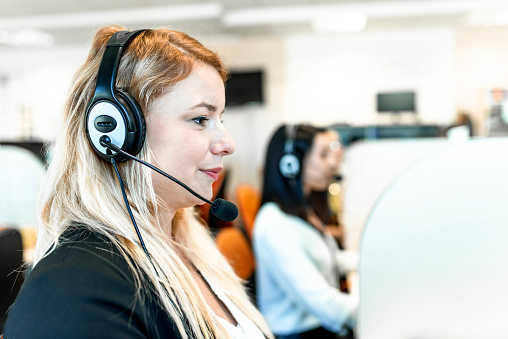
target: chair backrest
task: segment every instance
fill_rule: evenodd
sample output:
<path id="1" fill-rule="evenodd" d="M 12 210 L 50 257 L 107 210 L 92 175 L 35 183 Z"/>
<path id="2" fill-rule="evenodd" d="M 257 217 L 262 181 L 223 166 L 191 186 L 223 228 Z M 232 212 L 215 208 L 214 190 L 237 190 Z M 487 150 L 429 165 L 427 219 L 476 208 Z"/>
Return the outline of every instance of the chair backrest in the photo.
<path id="1" fill-rule="evenodd" d="M 0 333 L 2 333 L 2 329 L 6 319 L 6 313 L 7 311 L 14 301 L 22 284 L 24 275 L 19 271 L 23 263 L 23 246 L 21 234 L 18 230 L 8 228 L 0 230 Z"/>
<path id="2" fill-rule="evenodd" d="M 229 262 L 238 276 L 247 281 L 253 275 L 255 267 L 255 261 L 251 246 L 242 231 L 235 227 L 228 227 L 220 230 L 217 234 L 215 240 L 219 250 Z"/>
<path id="3" fill-rule="evenodd" d="M 6 146 L 2 145 L 0 148 L 0 185 L 1 189 L 0 200 L 0 224 L 25 225 L 30 225 L 32 226 L 37 224 L 36 206 L 40 186 L 45 174 L 45 169 L 42 160 L 26 149 L 15 146 Z"/>
<path id="4" fill-rule="evenodd" d="M 239 210 L 239 214 L 243 223 L 245 229 L 249 237 L 252 239 L 252 234 L 256 215 L 259 210 L 261 201 L 261 195 L 259 190 L 254 186 L 250 184 L 243 183 L 237 186 L 235 192 Z"/>
<path id="5" fill-rule="evenodd" d="M 453 143 L 428 155 L 403 173 L 385 190 L 366 223 L 360 248 L 359 279 L 360 304 L 358 314 L 358 333 L 360 339 L 451 338 L 508 338 L 508 329 L 505 318 L 508 313 L 508 225 L 506 213 L 508 202 L 508 138 L 492 138 Z"/>

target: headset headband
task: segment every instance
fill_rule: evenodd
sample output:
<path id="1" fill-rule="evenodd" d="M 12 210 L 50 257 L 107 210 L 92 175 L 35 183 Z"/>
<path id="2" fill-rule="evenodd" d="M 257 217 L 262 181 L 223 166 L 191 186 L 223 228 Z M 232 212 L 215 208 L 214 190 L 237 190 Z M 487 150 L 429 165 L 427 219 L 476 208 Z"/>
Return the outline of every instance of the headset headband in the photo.
<path id="1" fill-rule="evenodd" d="M 114 99 L 114 91 L 116 80 L 118 67 L 124 50 L 128 45 L 132 39 L 140 33 L 147 30 L 143 29 L 142 30 L 128 31 L 122 31 L 114 33 L 109 40 L 106 45 L 104 53 L 98 72 L 95 93 L 92 101 L 96 101 L 102 99 Z"/>
<path id="2" fill-rule="evenodd" d="M 287 153 L 293 153 L 294 141 L 295 136 L 297 127 L 296 125 L 287 125 L 286 128 L 286 134 L 287 138 L 285 142 L 284 152 Z"/>

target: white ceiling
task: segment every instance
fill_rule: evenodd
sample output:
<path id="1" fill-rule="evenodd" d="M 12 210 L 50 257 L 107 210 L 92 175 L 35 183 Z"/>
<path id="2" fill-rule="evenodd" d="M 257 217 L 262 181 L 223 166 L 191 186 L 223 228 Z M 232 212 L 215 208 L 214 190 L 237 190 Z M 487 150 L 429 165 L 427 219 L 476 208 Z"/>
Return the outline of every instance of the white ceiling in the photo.
<path id="1" fill-rule="evenodd" d="M 259 35 L 313 32 L 312 20 L 324 17 L 338 21 L 342 12 L 349 16 L 353 12 L 365 14 L 367 19 L 365 30 L 381 28 L 406 28 L 410 26 L 455 25 L 466 25 L 472 14 L 496 16 L 498 22 L 505 21 L 508 25 L 508 0 L 302 0 L 219 0 L 213 1 L 148 0 L 0 0 L 0 45 L 0 49 L 16 48 L 1 42 L 9 34 L 15 34 L 26 28 L 37 29 L 52 35 L 54 45 L 85 42 L 98 27 L 109 24 L 116 23 L 132 28 L 168 26 L 174 29 L 186 31 L 192 35 Z"/>

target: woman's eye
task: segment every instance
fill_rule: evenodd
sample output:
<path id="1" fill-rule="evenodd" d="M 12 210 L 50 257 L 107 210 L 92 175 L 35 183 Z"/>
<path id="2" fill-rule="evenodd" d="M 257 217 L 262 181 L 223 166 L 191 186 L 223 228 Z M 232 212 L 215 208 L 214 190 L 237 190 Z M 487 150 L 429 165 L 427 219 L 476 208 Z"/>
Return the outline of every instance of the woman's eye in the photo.
<path id="1" fill-rule="evenodd" d="M 191 119 L 196 122 L 198 125 L 203 126 L 204 126 L 206 121 L 210 119 L 207 118 L 202 116 L 198 117 Z"/>

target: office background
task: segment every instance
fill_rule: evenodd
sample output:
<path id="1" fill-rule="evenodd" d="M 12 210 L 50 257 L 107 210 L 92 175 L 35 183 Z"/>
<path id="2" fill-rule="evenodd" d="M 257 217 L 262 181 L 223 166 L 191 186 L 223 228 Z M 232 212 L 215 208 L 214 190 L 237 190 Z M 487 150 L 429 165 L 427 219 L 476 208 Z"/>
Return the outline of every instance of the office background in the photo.
<path id="1" fill-rule="evenodd" d="M 218 52 L 233 72 L 262 71 L 263 102 L 227 107 L 224 120 L 236 143 L 236 154 L 223 160 L 228 171 L 227 194 L 234 202 L 234 189 L 242 182 L 259 187 L 265 147 L 276 126 L 284 122 L 307 122 L 338 127 L 348 144 L 342 170 L 343 220 L 346 227 L 348 248 L 359 249 L 363 231 L 373 211 L 372 223 L 380 220 L 374 217 L 396 214 L 426 239 L 441 244 L 429 258 L 437 262 L 448 255 L 454 242 L 450 264 L 440 271 L 429 269 L 434 285 L 451 290 L 461 287 L 450 306 L 437 313 L 435 305 L 444 303 L 440 295 L 421 294 L 440 325 L 425 333 L 426 324 L 407 323 L 428 337 L 501 338 L 507 333 L 497 330 L 499 314 L 505 314 L 506 294 L 496 294 L 508 280 L 505 274 L 492 275 L 506 264 L 503 228 L 492 219 L 501 220 L 500 206 L 506 198 L 508 183 L 502 173 L 507 162 L 503 150 L 507 140 L 493 144 L 484 140 L 462 145 L 445 137 L 444 130 L 454 124 L 459 111 L 468 112 L 478 138 L 492 136 L 489 120 L 494 90 L 504 94 L 508 86 L 508 4 L 501 0 L 362 0 L 338 1 L 234 0 L 185 2 L 180 0 L 78 1 L 0 1 L 0 146 L 21 142 L 28 146 L 51 142 L 56 134 L 62 109 L 73 73 L 83 60 L 94 31 L 103 25 L 119 23 L 130 29 L 165 26 L 187 32 Z M 383 263 L 396 263 L 399 258 L 411 263 L 403 270 L 396 266 L 393 276 L 379 270 L 376 279 L 413 273 L 412 238 L 398 238 L 388 231 L 395 224 L 379 222 L 372 229 L 377 241 L 373 257 L 366 256 L 364 268 L 379 268 L 381 258 L 389 258 Z M 416 96 L 416 112 L 378 113 L 375 97 L 379 92 L 413 91 Z M 26 187 L 16 189 L 17 195 L 1 195 L 0 206 L 25 201 L 34 206 L 36 195 L 28 195 L 44 172 L 42 165 L 9 169 L 22 177 L 30 176 L 34 181 L 21 180 Z M 419 189 L 429 188 L 426 196 L 415 192 L 415 204 L 404 195 L 396 202 L 394 214 L 378 210 L 382 196 L 394 199 L 400 184 L 410 176 L 425 179 Z M 461 306 L 455 302 L 472 291 L 483 291 L 499 303 L 477 303 L 478 309 L 463 308 L 467 315 L 446 320 L 446 312 Z M 433 127 L 435 138 L 419 138 L 417 133 L 404 138 L 378 139 L 381 128 L 390 127 L 400 132 L 392 136 L 403 136 L 405 127 Z M 429 201 L 441 208 L 435 224 L 410 221 L 418 208 L 424 221 L 433 211 L 422 205 Z M 467 318 L 469 336 L 455 333 L 447 325 Z M 484 245 L 482 253 L 491 255 L 492 270 L 472 251 L 479 240 Z M 438 154 L 450 154 L 446 159 L 460 159 L 450 164 L 445 177 L 439 161 L 432 161 Z M 476 332 L 477 310 L 489 324 L 488 332 Z M 34 226 L 35 212 L 24 209 L 22 226 Z M 361 319 L 366 323 L 379 314 L 379 310 L 365 307 Z M 452 185 L 450 200 L 439 196 L 433 188 Z M 1 172 L 0 179 L 3 189 L 17 185 L 7 173 Z M 474 267 L 477 273 L 470 288 L 467 278 L 456 286 L 455 277 L 467 276 Z M 396 251 L 379 255 L 379 251 L 389 248 L 389 241 L 398 241 Z M 364 135 L 359 142 L 350 142 L 349 137 L 360 130 Z M 443 205 L 455 201 L 453 194 L 462 194 L 457 202 L 471 205 Z M 458 260 L 466 257 L 481 264 L 465 265 Z M 422 170 L 417 165 L 432 163 L 432 171 Z M 425 248 L 427 244 L 417 238 L 416 244 Z M 413 276 L 427 284 L 427 277 Z M 495 248 L 488 242 L 495 237 Z M 479 162 L 467 156 L 478 156 Z M 491 206 L 480 206 L 483 200 Z M 458 232 L 462 237 L 453 242 Z M 391 319 L 400 320 L 399 313 Z"/>

